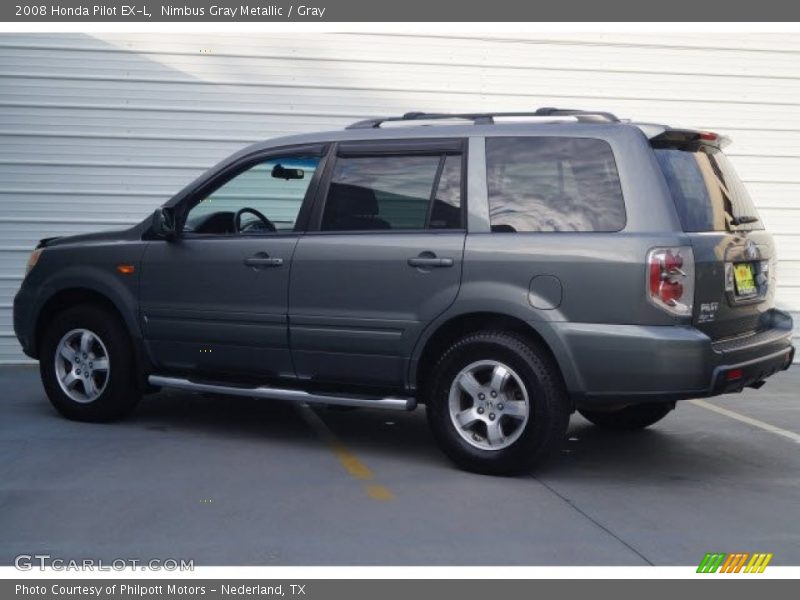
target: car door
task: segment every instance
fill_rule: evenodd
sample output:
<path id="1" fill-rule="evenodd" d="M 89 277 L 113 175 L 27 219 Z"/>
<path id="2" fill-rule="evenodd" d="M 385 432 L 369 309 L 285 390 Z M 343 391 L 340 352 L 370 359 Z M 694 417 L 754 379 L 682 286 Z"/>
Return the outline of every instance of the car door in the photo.
<path id="1" fill-rule="evenodd" d="M 460 284 L 465 231 L 465 187 L 464 140 L 429 139 L 420 141 L 345 142 L 337 145 L 326 169 L 325 182 L 319 191 L 309 232 L 298 241 L 290 280 L 289 317 L 293 360 L 299 378 L 322 382 L 399 388 L 404 382 L 408 359 L 422 329 L 455 300 Z"/>
<path id="2" fill-rule="evenodd" d="M 158 240 L 150 243 L 144 256 L 140 292 L 141 319 L 148 351 L 156 369 L 199 373 L 209 377 L 246 376 L 264 378 L 295 376 L 288 343 L 287 304 L 290 266 L 295 248 L 303 227 L 301 209 L 308 198 L 313 198 L 323 147 L 288 149 L 247 158 L 233 168 L 224 168 L 218 179 L 189 197 L 185 206 L 176 207 L 180 231 L 177 239 L 170 241 Z"/>

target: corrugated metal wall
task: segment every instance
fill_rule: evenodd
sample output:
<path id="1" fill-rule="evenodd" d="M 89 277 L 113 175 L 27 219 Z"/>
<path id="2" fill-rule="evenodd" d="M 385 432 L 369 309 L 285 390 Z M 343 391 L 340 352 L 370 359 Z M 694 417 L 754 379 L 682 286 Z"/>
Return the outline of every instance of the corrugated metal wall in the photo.
<path id="1" fill-rule="evenodd" d="M 12 333 L 11 302 L 22 276 L 27 255 L 39 238 L 122 226 L 136 222 L 207 167 L 248 142 L 284 134 L 341 127 L 359 117 L 409 111 L 519 110 L 549 105 L 606 109 L 627 117 L 721 130 L 735 138 L 730 151 L 779 246 L 780 302 L 800 319 L 800 38 L 795 35 L 560 34 L 427 36 L 372 34 L 269 34 L 260 35 L 70 34 L 1 34 L 0 42 L 0 363 L 24 360 Z"/>

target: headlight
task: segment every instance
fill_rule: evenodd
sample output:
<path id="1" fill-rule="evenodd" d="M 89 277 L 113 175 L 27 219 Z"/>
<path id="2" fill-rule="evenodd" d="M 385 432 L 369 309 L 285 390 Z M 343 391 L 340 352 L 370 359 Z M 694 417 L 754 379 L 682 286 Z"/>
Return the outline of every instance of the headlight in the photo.
<path id="1" fill-rule="evenodd" d="M 34 268 L 38 261 L 43 250 L 44 249 L 40 248 L 36 249 L 31 253 L 27 262 L 25 275 L 27 276 L 30 271 Z"/>

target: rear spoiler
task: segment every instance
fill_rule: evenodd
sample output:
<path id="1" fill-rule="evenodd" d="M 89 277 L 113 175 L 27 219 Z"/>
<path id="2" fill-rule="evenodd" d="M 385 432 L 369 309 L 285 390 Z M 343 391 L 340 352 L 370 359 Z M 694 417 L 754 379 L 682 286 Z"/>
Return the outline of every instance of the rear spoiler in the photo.
<path id="1" fill-rule="evenodd" d="M 728 137 L 711 131 L 688 129 L 679 129 L 667 127 L 660 125 L 641 124 L 639 127 L 648 138 L 652 145 L 674 146 L 678 147 L 691 144 L 700 144 L 710 146 L 721 149 L 729 145 L 733 141 Z"/>

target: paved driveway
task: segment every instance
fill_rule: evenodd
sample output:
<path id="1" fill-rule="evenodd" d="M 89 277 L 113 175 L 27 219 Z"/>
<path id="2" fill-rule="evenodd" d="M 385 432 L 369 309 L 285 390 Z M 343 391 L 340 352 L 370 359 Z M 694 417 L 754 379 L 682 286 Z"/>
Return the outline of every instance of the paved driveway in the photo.
<path id="1" fill-rule="evenodd" d="M 167 392 L 145 398 L 135 414 L 125 422 L 105 426 L 64 421 L 50 408 L 33 367 L 0 368 L 0 564 L 11 564 L 17 554 L 45 553 L 64 558 L 193 558 L 196 565 L 275 564 L 489 564 L 696 565 L 707 551 L 774 552 L 773 565 L 800 564 L 800 368 L 776 376 L 763 389 L 701 403 L 685 402 L 663 422 L 646 431 L 628 434 L 602 432 L 575 415 L 565 450 L 551 465 L 531 476 L 508 479 L 467 474 L 454 469 L 434 446 L 422 413 L 310 409 L 283 403 Z"/>

